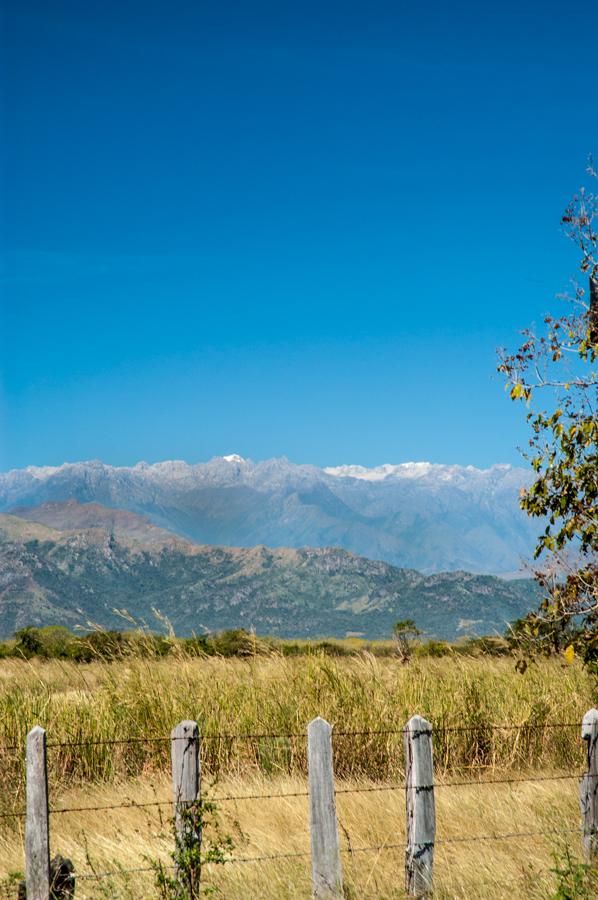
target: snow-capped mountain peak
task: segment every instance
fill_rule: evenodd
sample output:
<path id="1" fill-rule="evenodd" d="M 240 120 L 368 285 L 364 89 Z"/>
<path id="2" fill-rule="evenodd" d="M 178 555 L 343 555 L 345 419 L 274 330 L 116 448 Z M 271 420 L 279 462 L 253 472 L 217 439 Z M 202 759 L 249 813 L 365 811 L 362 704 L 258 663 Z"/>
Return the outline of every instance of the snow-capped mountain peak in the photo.
<path id="1" fill-rule="evenodd" d="M 489 573 L 512 572 L 520 569 L 522 558 L 529 558 L 542 523 L 529 519 L 519 508 L 519 490 L 534 477 L 529 470 L 498 464 L 487 469 L 422 462 L 387 463 L 379 466 L 346 465 L 323 467 L 296 464 L 283 457 L 254 463 L 234 453 L 191 464 L 179 459 L 117 467 L 94 461 L 26 468 L 0 474 L 0 511 L 52 501 L 77 500 L 81 503 L 96 503 L 148 516 L 153 523 L 202 544 L 340 547 L 368 557 L 429 572 L 456 569 Z"/>
<path id="2" fill-rule="evenodd" d="M 359 465 L 342 465 L 334 467 L 325 467 L 324 471 L 330 475 L 341 478 L 357 478 L 369 481 L 380 481 L 392 476 L 416 478 L 429 473 L 432 464 L 425 462 L 409 462 L 400 464 L 392 464 L 388 463 L 375 467 L 367 467 Z"/>
<path id="3" fill-rule="evenodd" d="M 334 467 L 326 467 L 323 471 L 332 476 L 339 478 L 355 478 L 367 481 L 382 481 L 388 478 L 416 479 L 428 476 L 443 481 L 456 479 L 460 480 L 468 476 L 485 476 L 497 470 L 508 471 L 513 467 L 506 465 L 498 465 L 485 470 L 470 465 L 466 466 L 438 464 L 423 461 L 394 464 L 387 463 L 376 467 L 367 467 L 359 465 L 342 465 Z"/>

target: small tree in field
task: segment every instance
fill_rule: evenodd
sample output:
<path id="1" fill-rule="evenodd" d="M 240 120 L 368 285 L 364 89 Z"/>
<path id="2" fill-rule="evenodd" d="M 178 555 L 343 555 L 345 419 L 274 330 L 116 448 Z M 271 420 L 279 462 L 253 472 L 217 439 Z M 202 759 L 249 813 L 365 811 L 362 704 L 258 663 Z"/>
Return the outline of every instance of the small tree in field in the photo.
<path id="1" fill-rule="evenodd" d="M 521 493 L 521 506 L 529 515 L 543 518 L 546 524 L 535 549 L 535 558 L 545 554 L 551 563 L 536 575 L 545 590 L 545 598 L 538 610 L 517 623 L 519 634 L 549 650 L 561 650 L 561 643 L 566 639 L 569 656 L 577 649 L 588 663 L 598 657 L 598 376 L 596 362 L 598 350 L 598 195 L 583 187 L 569 204 L 562 217 L 564 231 L 580 250 L 581 283 L 574 281 L 572 292 L 565 297 L 570 306 L 570 312 L 557 318 L 547 314 L 540 331 L 529 329 L 523 332 L 524 341 L 515 353 L 500 351 L 498 370 L 506 376 L 511 399 L 527 405 L 531 435 L 525 455 L 536 474 L 535 482 Z M 587 172 L 591 179 L 598 177 L 590 161 Z"/>
<path id="2" fill-rule="evenodd" d="M 399 657 L 403 663 L 408 663 L 411 658 L 413 651 L 413 644 L 416 638 L 422 633 L 417 627 L 413 619 L 406 619 L 397 621 L 393 627 L 393 633 Z"/>

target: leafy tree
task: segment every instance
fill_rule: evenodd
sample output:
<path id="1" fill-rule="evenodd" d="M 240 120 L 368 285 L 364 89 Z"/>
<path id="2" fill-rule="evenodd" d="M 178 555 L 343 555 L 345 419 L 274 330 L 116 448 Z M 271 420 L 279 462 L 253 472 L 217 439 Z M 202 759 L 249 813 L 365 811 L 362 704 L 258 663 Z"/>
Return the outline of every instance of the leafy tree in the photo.
<path id="1" fill-rule="evenodd" d="M 69 654 L 69 645 L 73 637 L 68 629 L 62 626 L 51 626 L 39 627 L 29 626 L 15 632 L 16 642 L 14 652 L 17 656 L 23 656 L 27 658 L 38 656 L 45 658 L 67 658 Z"/>
<path id="2" fill-rule="evenodd" d="M 597 401 L 598 375 L 596 364 L 598 353 L 598 195 L 583 187 L 569 204 L 562 217 L 562 228 L 580 251 L 580 269 L 583 281 L 572 281 L 572 291 L 562 297 L 569 305 L 569 312 L 557 318 L 546 314 L 541 330 L 528 329 L 523 332 L 524 342 L 513 354 L 500 350 L 498 370 L 505 375 L 511 399 L 526 404 L 531 434 L 524 456 L 529 460 L 536 475 L 535 481 L 521 493 L 521 506 L 530 516 L 541 517 L 546 524 L 537 541 L 534 557 L 549 556 L 550 564 L 535 574 L 547 594 L 539 609 L 517 624 L 517 633 L 533 642 L 539 638 L 544 648 L 560 650 L 563 640 L 568 640 L 567 647 L 577 649 L 587 662 L 598 657 L 598 434 Z M 589 178 L 596 179 L 597 175 L 590 160 L 587 171 Z"/>
<path id="3" fill-rule="evenodd" d="M 407 663 L 411 658 L 413 651 L 413 644 L 415 639 L 422 634 L 412 619 L 404 619 L 396 622 L 393 627 L 393 635 L 396 642 L 398 655 L 403 663 Z"/>

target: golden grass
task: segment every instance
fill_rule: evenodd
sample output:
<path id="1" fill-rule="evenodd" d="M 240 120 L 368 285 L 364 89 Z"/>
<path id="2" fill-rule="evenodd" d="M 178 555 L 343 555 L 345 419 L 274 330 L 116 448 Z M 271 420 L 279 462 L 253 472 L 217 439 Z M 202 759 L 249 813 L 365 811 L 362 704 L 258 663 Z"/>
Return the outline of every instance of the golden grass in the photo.
<path id="1" fill-rule="evenodd" d="M 566 845 L 579 857 L 579 838 L 576 834 L 489 842 L 437 844 L 435 866 L 436 898 L 545 898 L 554 894 L 553 853 L 562 856 Z M 545 782 L 436 789 L 438 838 L 575 828 L 579 825 L 576 781 Z M 338 794 L 337 803 L 346 883 L 355 899 L 403 897 L 404 791 L 389 792 Z M 52 849 L 72 858 L 80 873 L 100 873 L 148 866 L 148 858 L 169 862 L 171 839 L 167 808 L 148 808 L 56 815 L 52 821 Z M 292 798 L 219 803 L 224 827 L 235 838 L 234 856 L 249 857 L 309 851 L 307 798 Z M 252 896 L 267 898 L 308 898 L 310 894 L 309 856 L 258 863 L 231 863 L 208 872 L 210 881 L 219 886 L 223 897 L 239 900 Z M 134 801 L 139 803 L 169 798 L 169 780 L 162 775 L 105 786 L 61 791 L 51 799 L 56 806 L 89 806 Z M 77 897 L 151 898 L 153 883 L 151 872 L 78 881 Z M 230 778 L 214 786 L 212 794 L 224 795 L 305 791 L 305 779 L 287 776 L 273 779 L 257 774 L 249 778 Z M 0 875 L 23 869 L 23 856 L 21 828 L 0 831 Z M 360 853 L 358 848 L 399 843 L 399 848 Z M 361 779 L 336 783 L 339 789 L 370 785 Z"/>
<path id="2" fill-rule="evenodd" d="M 518 675 L 511 659 L 426 658 L 404 666 L 397 661 L 364 654 L 351 658 L 261 656 L 247 660 L 185 657 L 77 665 L 73 663 L 7 660 L 0 661 L 0 748 L 15 744 L 16 750 L 0 749 L 0 785 L 4 809 L 22 809 L 24 801 L 22 749 L 27 731 L 36 723 L 47 728 L 49 747 L 50 802 L 55 806 L 88 806 L 169 798 L 169 742 L 122 744 L 85 743 L 168 736 L 173 725 L 185 718 L 198 719 L 205 737 L 202 749 L 205 783 L 217 781 L 213 794 L 270 793 L 306 790 L 306 724 L 319 713 L 335 725 L 335 769 L 338 787 L 401 782 L 403 774 L 402 726 L 417 711 L 439 728 L 467 728 L 437 733 L 434 744 L 437 780 L 578 772 L 584 763 L 580 729 L 542 727 L 549 722 L 579 723 L 586 710 L 597 703 L 597 680 L 579 666 L 548 659 Z M 551 852 L 570 844 L 578 856 L 578 835 L 497 842 L 438 844 L 436 854 L 436 897 L 549 897 L 555 891 Z M 579 827 L 576 780 L 437 789 L 438 837 Z M 73 858 L 79 871 L 106 871 L 147 865 L 146 857 L 167 859 L 170 846 L 168 807 L 53 815 L 52 849 Z M 236 839 L 236 855 L 254 856 L 308 851 L 306 798 L 219 803 L 226 826 Z M 403 842 L 404 795 L 402 791 L 338 795 L 338 809 L 344 849 Z M 225 898 L 297 898 L 310 896 L 308 857 L 268 863 L 231 863 L 211 875 Z M 346 879 L 354 898 L 402 897 L 403 848 L 382 851 L 343 853 Z M 80 880 L 77 897 L 152 897 L 152 875 Z M 0 874 L 23 869 L 21 820 L 0 820 Z M 295 738 L 240 739 L 226 735 L 297 733 Z M 343 736 L 342 732 L 389 730 L 397 734 Z"/>
<path id="3" fill-rule="evenodd" d="M 266 772 L 305 772 L 305 726 L 316 714 L 326 717 L 338 731 L 400 730 L 415 711 L 427 717 L 436 728 L 467 727 L 470 732 L 448 732 L 436 742 L 437 762 L 443 770 L 472 767 L 568 766 L 579 759 L 579 741 L 574 729 L 523 728 L 515 733 L 490 727 L 501 723 L 537 726 L 547 722 L 580 722 L 584 712 L 597 701 L 596 679 L 578 666 L 550 660 L 531 666 L 523 676 L 515 672 L 512 659 L 422 659 L 404 667 L 398 661 L 365 655 L 351 659 L 259 657 L 250 660 L 187 657 L 89 664 L 9 660 L 0 662 L 0 745 L 23 746 L 27 731 L 36 723 L 47 728 L 49 742 L 98 741 L 169 735 L 172 725 L 185 718 L 198 719 L 204 734 L 299 733 L 300 739 L 285 742 L 212 740 L 205 745 L 207 767 L 222 774 L 257 769 Z M 51 753 L 51 770 L 55 777 L 105 780 L 168 765 L 168 748 L 157 743 L 127 748 L 77 747 Z M 385 777 L 394 773 L 400 734 L 377 739 L 337 741 L 337 774 Z M 5 771 L 11 759 L 5 758 L 1 771 Z"/>

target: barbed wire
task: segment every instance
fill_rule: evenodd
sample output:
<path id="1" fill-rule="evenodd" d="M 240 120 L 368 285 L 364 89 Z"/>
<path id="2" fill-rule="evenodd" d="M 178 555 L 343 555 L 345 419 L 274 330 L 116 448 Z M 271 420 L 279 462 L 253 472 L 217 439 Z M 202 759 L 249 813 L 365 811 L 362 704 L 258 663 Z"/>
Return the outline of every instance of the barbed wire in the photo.
<path id="1" fill-rule="evenodd" d="M 98 879 L 110 877 L 116 877 L 120 875 L 124 875 L 145 872 L 155 871 L 155 866 L 149 866 L 147 867 L 140 867 L 128 869 L 121 869 L 105 872 L 92 873 L 85 872 L 81 873 L 77 872 L 73 873 L 76 879 Z M 162 864 L 162 868 L 175 868 L 172 866 L 166 866 Z"/>
<path id="2" fill-rule="evenodd" d="M 453 838 L 436 838 L 433 844 L 447 844 L 473 842 L 482 842 L 534 837 L 549 837 L 557 835 L 581 833 L 581 828 L 519 831 L 502 833 L 451 837 Z M 267 854 L 244 857 L 232 857 L 225 860 L 225 864 L 268 862 L 289 859 L 310 857 L 310 850 L 275 854 Z M 357 847 L 343 847 L 339 849 L 341 853 L 352 855 L 357 853 L 378 852 L 393 850 L 405 850 L 405 841 Z M 155 871 L 155 866 L 127 869 L 122 869 L 98 873 L 75 873 L 77 878 L 93 878 L 116 877 L 128 874 Z M 164 868 L 173 868 L 158 863 Z"/>
<path id="3" fill-rule="evenodd" d="M 343 731 L 332 731 L 332 738 L 395 736 L 411 733 L 415 734 L 429 733 L 433 736 L 448 733 L 478 733 L 486 731 L 509 731 L 542 730 L 558 728 L 581 728 L 582 722 L 524 722 L 522 723 L 480 723 L 476 725 L 460 726 L 436 726 L 432 724 L 430 729 L 412 729 L 402 728 Z M 108 746 L 150 743 L 165 743 L 177 740 L 194 740 L 186 736 L 176 736 L 148 735 L 127 738 L 72 740 L 46 743 L 47 749 L 63 749 L 88 746 Z M 306 732 L 258 732 L 254 733 L 212 733 L 200 734 L 200 742 L 209 741 L 276 740 L 306 738 Z M 0 745 L 0 752 L 23 750 L 23 744 Z"/>
<path id="4" fill-rule="evenodd" d="M 264 861 L 272 861 L 280 859 L 303 858 L 311 856 L 309 851 L 295 851 L 282 854 L 273 854 L 250 857 L 233 857 L 226 861 L 229 863 L 240 863 Z"/>
<path id="5" fill-rule="evenodd" d="M 91 812 L 141 808 L 165 806 L 173 805 L 173 800 L 165 800 L 163 801 L 151 801 L 138 803 L 134 801 L 127 803 L 103 805 L 94 806 L 76 807 L 71 808 L 63 807 L 50 809 L 49 812 L 52 815 L 68 813 Z"/>
<path id="6" fill-rule="evenodd" d="M 529 831 L 511 832 L 498 834 L 486 835 L 459 836 L 452 838 L 436 838 L 434 843 L 440 843 L 444 844 L 483 841 L 502 840 L 513 839 L 522 837 L 551 836 L 563 834 L 583 833 L 580 827 L 573 828 Z"/>
<path id="7" fill-rule="evenodd" d="M 534 776 L 522 778 L 505 778 L 480 780 L 467 780 L 443 782 L 435 782 L 431 785 L 415 785 L 416 789 L 425 789 L 431 787 L 451 787 L 462 786 L 475 787 L 498 784 L 506 784 L 529 783 L 564 780 L 582 778 L 585 773 L 569 773 L 565 774 Z M 300 791 L 275 794 L 260 794 L 228 796 L 230 795 L 216 796 L 212 798 L 215 802 L 246 800 L 279 799 L 290 797 L 309 796 L 309 791 Z M 397 784 L 374 785 L 335 789 L 335 795 L 344 794 L 405 790 L 406 785 L 405 781 Z"/>
<path id="8" fill-rule="evenodd" d="M 522 778 L 509 778 L 448 781 L 450 782 L 436 781 L 430 785 L 416 785 L 415 789 L 458 787 L 477 787 L 501 784 L 521 784 L 576 779 L 584 777 L 594 778 L 598 776 L 587 773 L 565 773 L 567 774 L 531 776 Z M 165 800 L 149 801 L 74 807 L 61 807 L 48 809 L 51 815 L 60 814 L 167 806 L 172 805 L 174 800 Z M 213 802 L 224 802 L 280 799 L 308 797 L 310 793 L 306 790 L 298 791 L 266 794 L 218 795 L 208 798 Z M 404 790 L 407 784 L 403 782 L 397 784 L 373 785 L 335 789 L 335 795 L 341 795 L 360 793 L 372 793 L 389 791 Z M 1 811 L 0 818 L 18 818 L 27 816 L 25 811 Z"/>
<path id="9" fill-rule="evenodd" d="M 555 728 L 581 728 L 582 722 L 547 722 L 543 723 L 480 723 L 476 725 L 460 726 L 436 726 L 430 722 L 430 728 L 422 728 L 410 729 L 406 728 L 356 731 L 332 731 L 332 737 L 382 735 L 389 734 L 394 735 L 430 733 L 434 735 L 443 733 L 478 732 L 486 730 L 498 731 L 505 730 L 537 730 Z"/>
<path id="10" fill-rule="evenodd" d="M 441 843 L 445 844 L 453 843 L 511 839 L 523 837 L 548 836 L 558 834 L 581 833 L 582 828 L 562 829 L 512 832 L 489 835 L 479 835 L 450 838 L 438 838 L 433 843 Z M 406 841 L 358 847 L 340 847 L 340 852 L 349 854 L 367 852 L 377 852 L 396 849 L 404 850 Z M 308 850 L 286 854 L 277 854 L 248 857 L 234 857 L 226 861 L 235 863 L 269 861 L 284 858 L 311 856 Z"/>
<path id="11" fill-rule="evenodd" d="M 137 737 L 113 739 L 91 739 L 76 741 L 48 742 L 46 745 L 47 749 L 60 749 L 91 746 L 108 746 L 151 743 L 168 743 L 172 741 L 183 740 L 191 741 L 196 740 L 192 737 L 183 736 L 179 737 L 153 736 L 141 736 Z"/>
<path id="12" fill-rule="evenodd" d="M 566 773 L 568 774 L 548 775 L 532 776 L 521 778 L 508 778 L 467 780 L 444 782 L 434 782 L 433 787 L 480 786 L 499 784 L 533 783 L 547 781 L 553 781 L 582 778 L 585 773 Z"/>

